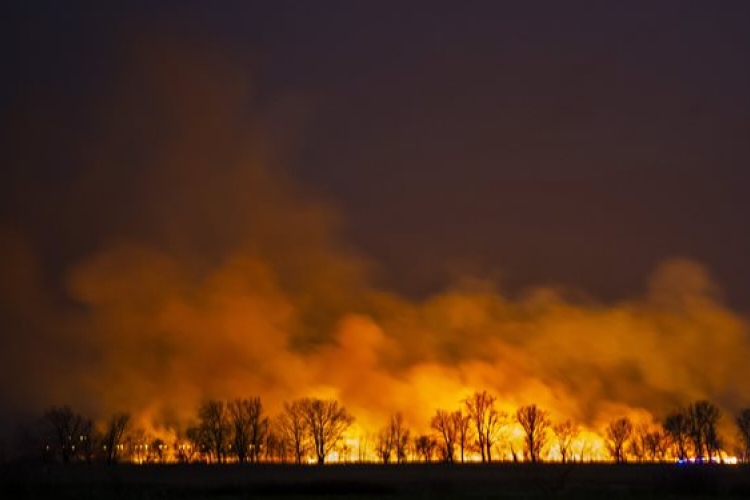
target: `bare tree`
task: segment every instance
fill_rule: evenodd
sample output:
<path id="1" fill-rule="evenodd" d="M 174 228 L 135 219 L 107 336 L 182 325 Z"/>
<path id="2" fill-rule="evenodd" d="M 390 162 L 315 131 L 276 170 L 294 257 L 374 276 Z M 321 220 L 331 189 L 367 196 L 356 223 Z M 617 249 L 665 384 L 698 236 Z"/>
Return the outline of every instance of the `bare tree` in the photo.
<path id="1" fill-rule="evenodd" d="M 512 442 L 510 444 L 509 442 L 510 451 L 513 463 L 517 463 L 518 461 L 518 456 L 514 446 Z"/>
<path id="2" fill-rule="evenodd" d="M 258 462 L 260 457 L 260 453 L 268 428 L 268 419 L 263 416 L 262 400 L 258 397 L 247 399 L 237 399 L 228 403 L 227 408 L 232 429 L 232 443 L 239 462 L 243 463 L 247 461 Z"/>
<path id="3" fill-rule="evenodd" d="M 306 427 L 312 439 L 318 463 L 323 464 L 327 455 L 334 449 L 344 432 L 353 422 L 353 417 L 335 400 L 323 400 L 315 398 L 303 398 L 300 402 Z"/>
<path id="4" fill-rule="evenodd" d="M 582 463 L 586 461 L 591 462 L 592 460 L 592 452 L 593 444 L 591 439 L 585 438 L 580 440 L 580 444 L 578 452 L 579 459 L 579 463 Z"/>
<path id="5" fill-rule="evenodd" d="M 302 459 L 307 451 L 308 446 L 305 413 L 303 407 L 302 400 L 295 400 L 290 403 L 285 401 L 284 406 L 284 412 L 278 417 L 277 422 L 280 435 L 293 449 L 295 461 L 298 464 L 302 463 Z"/>
<path id="6" fill-rule="evenodd" d="M 395 445 L 395 439 L 391 430 L 391 425 L 390 422 L 378 432 L 377 439 L 375 445 L 378 456 L 383 463 L 386 464 L 390 462 L 393 455 L 393 449 Z"/>
<path id="7" fill-rule="evenodd" d="M 553 425 L 552 429 L 557 441 L 558 448 L 561 456 L 561 460 L 564 464 L 569 460 L 573 443 L 580 433 L 580 429 L 570 420 L 566 420 L 557 424 Z"/>
<path id="8" fill-rule="evenodd" d="M 199 463 L 212 463 L 213 449 L 211 441 L 205 429 L 198 425 L 187 427 L 185 434 L 187 440 L 192 451 L 192 461 Z"/>
<path id="9" fill-rule="evenodd" d="M 79 435 L 79 442 L 76 449 L 80 451 L 80 455 L 86 463 L 92 463 L 96 456 L 99 447 L 102 443 L 102 437 L 95 427 L 93 421 L 90 419 L 85 419 L 84 423 Z"/>
<path id="10" fill-rule="evenodd" d="M 173 442 L 174 455 L 179 463 L 191 463 L 196 453 L 196 449 L 193 442 L 187 434 L 189 433 L 179 433 L 174 443 Z"/>
<path id="11" fill-rule="evenodd" d="M 633 429 L 632 422 L 626 416 L 610 423 L 606 430 L 606 440 L 607 447 L 612 457 L 616 463 L 623 463 L 626 461 L 625 450 L 625 445 L 632 433 Z"/>
<path id="12" fill-rule="evenodd" d="M 358 453 L 357 460 L 359 463 L 363 463 L 367 461 L 369 443 L 370 435 L 364 433 L 359 435 L 358 441 L 358 445 L 357 449 Z"/>
<path id="13" fill-rule="evenodd" d="M 443 443 L 442 455 L 445 461 L 450 463 L 454 462 L 456 435 L 457 437 L 456 421 L 451 413 L 442 409 L 438 409 L 431 421 L 431 427 L 437 431 L 441 435 Z"/>
<path id="14" fill-rule="evenodd" d="M 389 421 L 389 424 L 382 428 L 377 434 L 376 449 L 377 455 L 384 464 L 388 464 L 391 459 L 395 445 L 395 438 L 392 431 L 392 428 Z"/>
<path id="15" fill-rule="evenodd" d="M 397 463 L 405 463 L 407 459 L 407 454 L 410 441 L 410 431 L 404 421 L 403 415 L 400 411 L 391 416 L 390 423 L 390 433 L 391 433 L 396 454 Z"/>
<path id="16" fill-rule="evenodd" d="M 647 433 L 644 439 L 644 446 L 646 454 L 649 460 L 663 462 L 667 451 L 667 442 L 666 435 L 658 430 Z"/>
<path id="17" fill-rule="evenodd" d="M 126 430 L 130 421 L 130 415 L 127 413 L 117 413 L 110 418 L 103 439 L 103 446 L 106 457 L 106 462 L 110 464 L 116 463 L 119 459 L 123 450 L 123 441 Z"/>
<path id="18" fill-rule="evenodd" d="M 91 428 L 91 422 L 80 414 L 75 412 L 68 406 L 59 407 L 53 406 L 44 413 L 42 417 L 42 421 L 46 431 L 50 451 L 61 459 L 63 463 L 68 463 L 76 454 L 76 448 L 79 442 L 79 438 L 86 427 Z"/>
<path id="19" fill-rule="evenodd" d="M 198 425 L 187 428 L 185 435 L 188 442 L 188 451 L 191 451 L 190 456 L 191 460 L 190 461 L 196 457 L 199 457 L 200 461 L 211 462 L 211 458 L 213 453 L 213 447 L 211 439 L 206 430 L 203 426 Z"/>
<path id="20" fill-rule="evenodd" d="M 167 455 L 166 454 L 168 447 L 166 443 L 160 438 L 154 438 L 150 444 L 149 450 L 153 450 L 153 455 L 155 459 L 159 463 L 165 463 Z"/>
<path id="21" fill-rule="evenodd" d="M 409 439 L 409 431 L 406 427 L 403 420 L 403 415 L 400 411 L 390 416 L 389 423 L 378 432 L 376 445 L 377 449 L 377 453 L 382 462 L 385 464 L 389 463 L 395 451 L 397 463 L 403 463 L 406 459 L 406 449 Z"/>
<path id="22" fill-rule="evenodd" d="M 496 398 L 485 391 L 480 392 L 476 392 L 464 401 L 469 415 L 474 425 L 481 456 L 482 462 L 492 462 L 491 450 L 496 437 L 502 415 L 495 407 Z"/>
<path id="23" fill-rule="evenodd" d="M 199 423 L 199 427 L 202 437 L 206 440 L 206 444 L 216 459 L 217 463 L 225 463 L 231 429 L 228 414 L 224 402 L 217 400 L 209 400 L 201 405 L 198 411 Z"/>
<path id="24" fill-rule="evenodd" d="M 547 440 L 547 432 L 550 426 L 550 422 L 547 411 L 539 408 L 534 404 L 520 407 L 516 413 L 516 419 L 525 431 L 525 453 L 532 463 L 536 463 L 540 458 L 541 451 Z"/>
<path id="25" fill-rule="evenodd" d="M 750 408 L 745 408 L 736 416 L 735 420 L 743 446 L 742 457 L 743 462 L 748 463 L 750 460 Z"/>
<path id="26" fill-rule="evenodd" d="M 142 464 L 151 462 L 153 458 L 151 449 L 149 445 L 151 438 L 143 428 L 136 428 L 127 435 L 125 439 L 126 445 L 126 450 L 128 451 L 130 460 L 135 463 Z"/>
<path id="27" fill-rule="evenodd" d="M 645 460 L 647 453 L 647 439 L 650 432 L 648 424 L 644 422 L 634 425 L 628 448 L 631 455 L 635 458 L 637 462 L 642 462 Z"/>
<path id="28" fill-rule="evenodd" d="M 450 414 L 453 421 L 454 428 L 456 429 L 456 440 L 459 448 L 461 464 L 465 462 L 465 454 L 472 436 L 471 429 L 471 420 L 469 415 L 464 415 L 460 409 Z"/>
<path id="29" fill-rule="evenodd" d="M 259 462 L 260 458 L 260 454 L 268 432 L 269 426 L 269 418 L 263 415 L 263 409 L 260 398 L 257 397 L 250 400 L 249 406 L 250 410 L 249 414 L 250 418 L 250 457 L 253 462 Z"/>
<path id="30" fill-rule="evenodd" d="M 667 416 L 662 425 L 663 429 L 670 440 L 674 449 L 674 452 L 677 456 L 679 460 L 685 460 L 688 456 L 687 448 L 690 432 L 689 420 L 684 411 L 678 410 Z"/>
<path id="31" fill-rule="evenodd" d="M 421 435 L 416 437 L 414 442 L 415 450 L 417 454 L 423 461 L 427 462 L 431 462 L 434 455 L 435 449 L 437 446 L 437 442 L 432 436 L 426 435 Z"/>
<path id="32" fill-rule="evenodd" d="M 718 449 L 720 445 L 717 432 L 717 423 L 721 416 L 721 412 L 717 407 L 708 401 L 702 400 L 693 403 L 687 407 L 686 413 L 688 420 L 689 435 L 694 447 L 697 460 L 702 461 L 705 455 L 710 463 L 714 454 Z"/>
<path id="33" fill-rule="evenodd" d="M 289 451 L 289 443 L 281 426 L 279 421 L 281 417 L 270 421 L 269 422 L 269 428 L 265 440 L 265 456 L 267 461 L 275 461 L 281 463 L 285 463 L 287 459 Z"/>
<path id="34" fill-rule="evenodd" d="M 227 402 L 227 409 L 232 430 L 232 438 L 233 450 L 237 457 L 239 463 L 245 463 L 247 460 L 248 451 L 250 447 L 250 412 L 248 406 L 249 400 L 238 399 Z"/>

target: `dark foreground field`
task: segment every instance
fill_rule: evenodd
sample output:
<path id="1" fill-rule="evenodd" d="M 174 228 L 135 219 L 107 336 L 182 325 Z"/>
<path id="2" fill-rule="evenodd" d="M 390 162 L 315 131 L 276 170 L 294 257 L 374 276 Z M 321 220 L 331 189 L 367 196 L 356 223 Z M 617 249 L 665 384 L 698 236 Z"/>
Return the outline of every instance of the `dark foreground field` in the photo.
<path id="1" fill-rule="evenodd" d="M 441 464 L 388 465 L 366 465 L 295 466 L 287 465 L 244 465 L 208 466 L 204 465 L 94 466 L 77 465 L 65 467 L 2 466 L 0 476 L 3 498 L 104 499 L 191 499 L 218 498 L 227 500 L 240 498 L 283 499 L 296 498 L 305 499 L 334 498 L 338 499 L 393 498 L 506 498 L 519 499 L 566 498 L 574 499 L 605 498 L 750 498 L 750 466 L 681 466 L 670 464 L 655 465 L 561 464 L 505 464 L 452 466 Z"/>

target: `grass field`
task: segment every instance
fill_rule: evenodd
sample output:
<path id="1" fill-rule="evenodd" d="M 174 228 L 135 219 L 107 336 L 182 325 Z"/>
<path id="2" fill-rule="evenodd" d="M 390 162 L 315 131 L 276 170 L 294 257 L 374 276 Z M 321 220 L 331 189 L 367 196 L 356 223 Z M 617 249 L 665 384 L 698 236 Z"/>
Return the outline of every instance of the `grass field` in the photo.
<path id="1" fill-rule="evenodd" d="M 618 499 L 631 498 L 750 498 L 750 466 L 680 466 L 672 464 L 539 464 L 504 464 L 451 466 L 446 464 L 364 465 L 295 466 L 291 465 L 185 465 L 111 466 L 78 464 L 52 467 L 8 465 L 2 467 L 0 477 L 4 498 L 103 499 L 189 499 L 290 498 L 319 499 L 411 498 L 518 499 L 567 498 L 573 499 L 606 498 Z"/>

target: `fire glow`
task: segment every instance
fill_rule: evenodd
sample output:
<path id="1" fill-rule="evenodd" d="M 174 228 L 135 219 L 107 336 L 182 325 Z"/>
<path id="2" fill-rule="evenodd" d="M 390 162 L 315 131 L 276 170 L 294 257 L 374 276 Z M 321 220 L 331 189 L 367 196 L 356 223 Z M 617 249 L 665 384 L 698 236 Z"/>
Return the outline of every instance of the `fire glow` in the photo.
<path id="1" fill-rule="evenodd" d="M 144 86 L 169 108 L 161 125 L 172 133 L 158 138 L 143 170 L 128 184 L 131 165 L 121 156 L 122 144 L 140 136 L 142 122 L 129 115 L 134 95 L 116 96 L 113 106 L 126 116 L 111 125 L 114 144 L 102 144 L 97 159 L 62 203 L 78 220 L 96 211 L 84 201 L 119 196 L 129 202 L 122 210 L 128 222 L 108 233 L 61 271 L 62 290 L 48 293 L 39 252 L 22 233 L 1 227 L 0 292 L 2 321 L 15 336 L 4 355 L 2 391 L 9 405 L 31 414 L 64 403 L 102 423 L 118 412 L 130 412 L 140 462 L 154 453 L 153 439 L 161 439 L 173 457 L 196 452 L 182 434 L 195 422 L 197 409 L 205 400 L 261 397 L 268 416 L 279 416 L 285 403 L 305 396 L 337 400 L 356 418 L 331 461 L 377 460 L 373 444 L 378 431 L 398 412 L 414 436 L 432 434 L 429 422 L 437 409 L 456 411 L 476 391 L 489 391 L 508 419 L 492 453 L 498 460 L 522 460 L 523 437 L 512 418 L 517 408 L 534 403 L 548 412 L 553 422 L 571 420 L 582 429 L 571 445 L 571 460 L 608 460 L 603 434 L 610 421 L 627 416 L 635 425 L 656 426 L 670 411 L 696 400 L 712 400 L 725 414 L 720 430 L 725 443 L 721 460 L 731 462 L 735 435 L 730 417 L 750 403 L 748 322 L 724 304 L 708 271 L 692 260 L 676 258 L 659 263 L 637 296 L 611 303 L 571 298 L 569 291 L 542 284 L 511 295 L 485 276 L 465 275 L 430 296 L 411 298 L 373 283 L 374 264 L 342 242 L 339 216 L 332 205 L 317 199 L 277 170 L 258 123 L 249 128 L 236 125 L 247 98 L 243 86 L 225 84 L 237 75 L 194 68 L 192 57 L 151 57 L 143 61 L 148 79 L 122 88 Z M 98 167 L 102 162 L 121 174 L 102 179 Z M 558 459 L 552 443 L 543 458 Z M 162 60 L 173 61 L 172 72 L 162 69 Z M 473 450 L 466 460 L 478 459 Z"/>

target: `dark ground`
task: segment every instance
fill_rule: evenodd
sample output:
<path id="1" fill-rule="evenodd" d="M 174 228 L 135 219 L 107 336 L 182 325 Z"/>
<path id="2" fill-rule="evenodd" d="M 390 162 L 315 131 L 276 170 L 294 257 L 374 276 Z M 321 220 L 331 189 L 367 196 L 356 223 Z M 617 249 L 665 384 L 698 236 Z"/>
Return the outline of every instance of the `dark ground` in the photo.
<path id="1" fill-rule="evenodd" d="M 673 464 L 576 464 L 572 465 L 554 464 L 505 464 L 452 466 L 444 464 L 295 466 L 270 464 L 210 466 L 202 465 L 90 466 L 79 464 L 65 467 L 7 465 L 0 468 L 1 498 L 118 499 L 288 498 L 318 499 L 323 498 L 349 499 L 354 498 L 508 498 L 517 499 L 558 498 L 750 498 L 750 466 L 681 466 Z"/>

